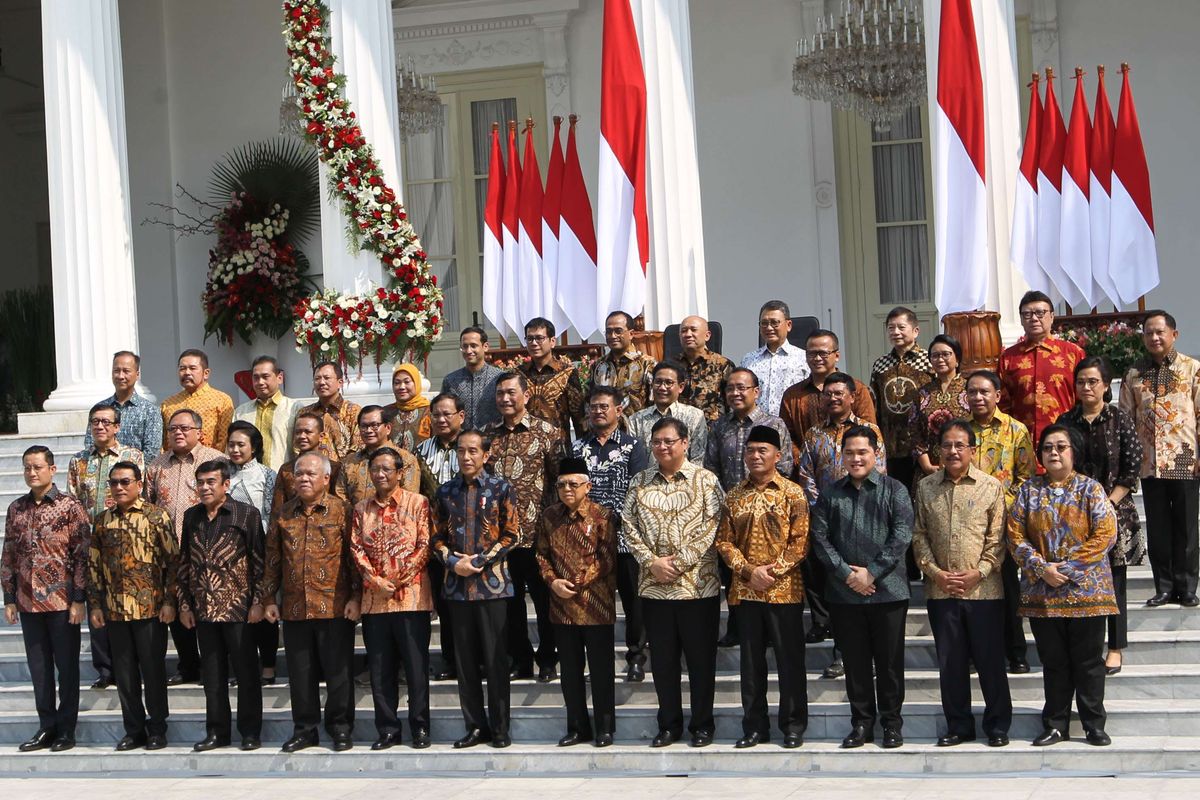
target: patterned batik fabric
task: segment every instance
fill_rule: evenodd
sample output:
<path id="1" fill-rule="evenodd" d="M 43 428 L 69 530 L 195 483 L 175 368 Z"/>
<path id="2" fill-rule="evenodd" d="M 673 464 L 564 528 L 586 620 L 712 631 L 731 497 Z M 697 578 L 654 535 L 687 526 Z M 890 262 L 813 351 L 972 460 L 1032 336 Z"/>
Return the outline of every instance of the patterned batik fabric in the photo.
<path id="1" fill-rule="evenodd" d="M 122 445 L 142 451 L 144 457 L 151 459 L 158 455 L 162 448 L 164 437 L 162 417 L 160 406 L 134 392 L 126 402 L 119 402 L 114 394 L 101 402 L 105 405 L 119 409 L 121 416 L 120 428 L 117 433 L 117 441 Z M 89 424 L 84 436 L 83 451 L 90 451 L 94 443 Z"/>
<path id="2" fill-rule="evenodd" d="M 945 599 L 953 597 L 939 586 L 932 577 L 942 572 L 962 572 L 975 569 L 981 573 L 981 581 L 960 599 L 985 600 L 1002 599 L 1004 595 L 1000 568 L 1005 555 L 1006 504 L 1004 487 L 1000 482 L 973 465 L 969 465 L 967 473 L 956 483 L 940 469 L 919 481 L 914 498 L 915 519 L 912 545 L 914 558 L 924 577 L 926 596 L 931 599 Z"/>
<path id="3" fill-rule="evenodd" d="M 572 511 L 560 502 L 551 505 L 540 519 L 536 545 L 536 557 L 542 579 L 549 587 L 557 578 L 571 582 L 576 595 L 565 599 L 550 591 L 550 622 L 556 624 L 579 625 L 611 625 L 615 624 L 616 554 L 616 516 L 605 507 L 586 499 L 577 511 Z"/>
<path id="4" fill-rule="evenodd" d="M 199 622 L 246 622 L 251 606 L 262 603 L 265 565 L 265 538 L 262 518 L 254 506 L 228 497 L 211 520 L 205 506 L 197 505 L 185 511 L 178 576 L 180 608 L 192 610 Z"/>
<path id="5" fill-rule="evenodd" d="M 323 416 L 324 429 L 321 436 L 321 447 L 331 459 L 340 461 L 363 447 L 357 421 L 361 406 L 347 400 L 339 394 L 326 406 L 319 402 L 303 407 L 299 413 L 317 413 Z"/>
<path id="6" fill-rule="evenodd" d="M 87 594 L 89 606 L 102 609 L 107 621 L 132 621 L 157 617 L 163 607 L 177 607 L 177 576 L 180 554 L 178 540 L 170 515 L 165 509 L 139 498 L 127 511 L 115 506 L 102 513 L 95 523 L 89 549 L 89 578 Z"/>
<path id="7" fill-rule="evenodd" d="M 296 498 L 294 465 L 295 459 L 284 464 L 279 470 L 276 475 L 270 508 L 274 510 L 281 508 L 283 504 Z M 340 480 L 341 464 L 335 460 L 331 460 L 331 470 L 328 483 L 329 491 L 334 492 Z"/>
<path id="8" fill-rule="evenodd" d="M 1098 416 L 1090 422 L 1085 418 L 1081 407 L 1078 405 L 1058 419 L 1058 423 L 1075 427 L 1083 435 L 1085 452 L 1076 455 L 1075 467 L 1077 471 L 1100 482 L 1109 497 L 1118 485 L 1130 490 L 1115 506 L 1117 518 L 1117 541 L 1110 554 L 1111 563 L 1115 566 L 1141 565 L 1147 553 L 1146 542 L 1132 492 L 1136 490 L 1143 457 L 1142 447 L 1133 422 L 1128 414 L 1114 405 L 1105 405 Z"/>
<path id="9" fill-rule="evenodd" d="M 740 366 L 752 370 L 758 378 L 760 387 L 759 405 L 772 415 L 778 416 L 783 395 L 787 389 L 807 378 L 811 371 L 807 364 L 806 351 L 785 341 L 776 352 L 772 353 L 765 345 L 748 353 L 743 357 Z"/>
<path id="10" fill-rule="evenodd" d="M 617 356 L 610 352 L 594 364 L 587 389 L 600 385 L 613 386 L 621 389 L 625 397 L 623 412 L 627 418 L 649 405 L 654 366 L 658 363 L 651 356 L 632 350 Z"/>
<path id="11" fill-rule="evenodd" d="M 649 452 L 644 442 L 629 432 L 617 429 L 602 443 L 593 433 L 575 441 L 572 455 L 583 459 L 587 465 L 592 486 L 588 498 L 609 509 L 612 513 L 618 532 L 618 553 L 629 553 L 620 516 L 632 477 L 647 468 L 650 462 Z"/>
<path id="12" fill-rule="evenodd" d="M 310 509 L 306 509 L 300 497 L 290 500 L 274 512 L 268 531 L 263 597 L 274 598 L 281 591 L 280 616 L 285 621 L 342 618 L 347 602 L 361 598 L 361 580 L 350 556 L 350 507 L 338 497 L 326 492 Z"/>
<path id="13" fill-rule="evenodd" d="M 351 553 L 362 580 L 363 589 L 362 614 L 402 612 L 429 611 L 433 609 L 430 581 L 426 568 L 430 555 L 432 523 L 428 499 L 399 486 L 382 504 L 374 495 L 355 506 L 351 536 Z M 375 578 L 391 581 L 397 589 L 393 594 L 376 586 Z"/>
<path id="14" fill-rule="evenodd" d="M 826 415 L 822 407 L 821 394 L 823 387 L 817 387 L 811 376 L 803 381 L 790 387 L 784 394 L 780 408 L 780 417 L 787 427 L 793 443 L 796 459 L 799 459 L 799 449 L 802 445 L 808 429 L 818 425 L 825 419 Z M 876 420 L 875 406 L 868 386 L 864 382 L 856 380 L 851 412 L 857 418 L 875 424 Z"/>
<path id="15" fill-rule="evenodd" d="M 1023 339 L 1004 350 L 1000 357 L 997 371 L 1002 383 L 1000 409 L 1014 417 L 1028 429 L 1034 442 L 1039 442 L 1042 431 L 1074 406 L 1076 400 L 1074 386 L 1074 367 L 1087 356 L 1082 349 L 1073 343 L 1049 335 L 1038 344 Z"/>
<path id="16" fill-rule="evenodd" d="M 254 459 L 238 467 L 235 466 L 228 491 L 228 496 L 237 501 L 251 505 L 258 510 L 265 527 L 269 521 L 277 479 L 275 471 L 263 465 Z"/>
<path id="17" fill-rule="evenodd" d="M 858 424 L 875 430 L 880 446 L 876 461 L 876 472 L 886 474 L 887 449 L 877 426 L 851 415 L 841 423 L 826 420 L 821 424 L 807 431 L 797 467 L 797 481 L 803 488 L 810 504 L 814 506 L 821 494 L 847 474 L 842 459 L 842 437 L 849 428 Z"/>
<path id="18" fill-rule="evenodd" d="M 934 372 L 926 351 L 916 345 L 901 355 L 893 350 L 876 360 L 870 373 L 870 387 L 876 409 L 879 428 L 883 434 L 887 449 L 893 458 L 904 458 L 913 452 L 913 432 L 909 425 L 911 412 L 917 399 L 919 390 L 934 378 Z"/>
<path id="19" fill-rule="evenodd" d="M 997 410 L 989 422 L 982 424 L 972 418 L 970 424 L 976 436 L 974 464 L 986 473 L 999 480 L 1005 489 L 1007 502 L 1012 503 L 1021 484 L 1034 475 L 1036 470 L 1035 453 L 1028 429 L 1021 423 L 1003 412 Z"/>
<path id="20" fill-rule="evenodd" d="M 912 456 L 927 455 L 934 466 L 940 465 L 940 443 L 938 437 L 942 426 L 952 420 L 971 420 L 971 413 L 966 396 L 966 378 L 957 374 L 944 390 L 936 379 L 929 382 L 919 390 L 910 414 L 908 425 L 912 433 Z"/>
<path id="21" fill-rule="evenodd" d="M 687 383 L 680 397 L 680 402 L 700 409 L 710 424 L 727 411 L 723 387 L 728 376 L 734 368 L 734 363 L 725 356 L 706 349 L 689 362 L 685 353 L 681 353 L 672 358 L 670 362 L 683 367 L 687 375 Z"/>
<path id="22" fill-rule="evenodd" d="M 555 500 L 558 462 L 563 454 L 562 442 L 554 425 L 527 413 L 511 428 L 502 422 L 489 427 L 486 432 L 492 437 L 488 458 L 488 467 L 491 472 L 507 479 L 516 491 L 520 539 L 516 547 L 531 547 L 536 532 L 538 518 L 546 506 Z"/>
<path id="23" fill-rule="evenodd" d="M 805 597 L 800 565 L 808 553 L 809 505 L 801 487 L 786 478 L 777 476 L 764 485 L 758 486 L 748 479 L 732 489 L 726 496 L 725 508 L 717 534 L 716 549 L 731 571 L 733 583 L 729 590 L 728 601 L 731 606 L 746 601 L 773 603 L 803 603 Z M 775 581 L 766 591 L 755 591 L 750 584 L 753 572 L 757 566 L 768 566 Z"/>
<path id="24" fill-rule="evenodd" d="M 464 428 L 481 429 L 485 426 L 500 421 L 500 415 L 495 402 L 496 385 L 498 380 L 505 372 L 494 365 L 485 363 L 477 372 L 472 373 L 465 366 L 450 373 L 444 378 L 441 387 L 441 392 L 455 395 L 463 401 L 465 415 Z"/>
<path id="25" fill-rule="evenodd" d="M 228 428 L 233 421 L 234 405 L 230 396 L 206 383 L 190 395 L 186 390 L 182 390 L 163 401 L 161 418 L 164 437 L 161 445 L 165 451 L 170 445 L 166 437 L 166 431 L 172 415 L 179 410 L 190 409 L 201 415 L 202 421 L 200 443 L 221 452 L 225 451 Z"/>
<path id="26" fill-rule="evenodd" d="M 527 407 L 529 413 L 554 425 L 565 443 L 569 441 L 573 424 L 576 438 L 586 430 L 583 412 L 584 396 L 584 385 L 578 370 L 568 358 L 562 356 L 551 360 L 545 367 L 536 367 L 532 361 L 523 364 L 516 370 L 525 375 L 529 384 L 530 396 Z"/>
<path id="27" fill-rule="evenodd" d="M 87 582 L 87 560 L 91 530 L 89 516 L 81 503 L 74 497 L 60 491 L 53 485 L 38 503 L 30 492 L 14 500 L 7 509 L 3 548 L 0 558 L 0 578 L 5 604 L 15 605 L 20 613 L 66 611 L 71 603 L 84 601 Z"/>
<path id="28" fill-rule="evenodd" d="M 673 417 L 683 422 L 687 428 L 689 437 L 688 459 L 699 465 L 703 464 L 708 438 L 708 424 L 702 411 L 678 401 L 667 408 L 664 414 L 653 404 L 640 410 L 627 419 L 628 426 L 633 435 L 644 442 L 649 442 L 654 425 L 660 420 L 667 417 Z"/>
<path id="29" fill-rule="evenodd" d="M 393 402 L 383 407 L 383 415 L 385 420 L 390 418 L 392 422 L 392 432 L 390 438 L 391 443 L 398 448 L 414 452 L 418 444 L 429 438 L 432 434 L 430 408 L 426 406 L 408 411 L 400 411 Z"/>
<path id="30" fill-rule="evenodd" d="M 337 495 L 353 506 L 374 495 L 375 491 L 369 472 L 370 453 L 364 449 L 349 456 L 340 462 L 340 472 L 336 484 L 332 484 Z M 415 492 L 420 492 L 421 484 L 421 474 L 420 463 L 414 455 L 407 450 L 398 450 L 400 457 L 399 468 L 401 472 L 400 484 L 402 488 Z"/>
<path id="31" fill-rule="evenodd" d="M 772 428 L 778 433 L 781 441 L 781 458 L 777 466 L 778 472 L 784 476 L 790 476 L 794 469 L 792 440 L 785 424 L 779 417 L 766 413 L 761 406 L 755 406 L 747 416 L 740 418 L 733 411 L 720 418 L 714 423 L 708 437 L 703 466 L 717 475 L 724 490 L 728 491 L 742 482 L 747 477 L 744 459 L 746 443 L 752 428 L 759 425 Z"/>
<path id="32" fill-rule="evenodd" d="M 640 568 L 638 595 L 652 599 L 689 600 L 716 596 L 720 588 L 714 544 L 722 506 L 723 496 L 716 474 L 686 461 L 668 480 L 656 466 L 646 470 L 633 477 L 622 513 L 625 539 Z M 671 556 L 681 576 L 671 583 L 659 583 L 651 574 L 650 565 L 658 557 Z"/>
<path id="33" fill-rule="evenodd" d="M 1148 358 L 1141 360 L 1130 369 L 1121 386 L 1120 406 L 1133 420 L 1143 451 L 1140 476 L 1168 479 L 1189 479 L 1197 476 L 1197 416 L 1200 412 L 1200 361 L 1171 350 L 1159 364 Z"/>
<path id="34" fill-rule="evenodd" d="M 1061 483 L 1052 482 L 1044 475 L 1034 477 L 1022 484 L 1010 509 L 1007 529 L 1009 549 L 1021 570 L 1021 598 L 1019 614 L 1028 617 L 1085 617 L 1118 615 L 1108 554 L 1116 538 L 1116 514 L 1103 488 L 1097 481 L 1077 473 L 1073 473 Z M 1056 589 L 1044 580 L 1046 566 L 1052 562 L 1068 581 Z"/>
<path id="35" fill-rule="evenodd" d="M 516 491 L 510 482 L 501 477 L 483 473 L 469 481 L 461 474 L 439 487 L 433 508 L 434 520 L 433 553 L 446 567 L 443 594 L 446 599 L 472 601 L 513 597 L 513 589 L 507 565 L 507 555 L 518 539 L 518 519 Z M 483 572 L 462 577 L 453 571 L 462 554 Z"/>
<path id="36" fill-rule="evenodd" d="M 88 450 L 81 450 L 72 457 L 68 465 L 67 491 L 82 503 L 92 519 L 113 505 L 108 489 L 109 472 L 116 463 L 126 461 L 135 464 L 144 474 L 145 464 L 142 452 L 131 447 L 118 444 L 116 447 L 107 448 L 102 452 L 95 446 Z"/>
<path id="37" fill-rule="evenodd" d="M 183 515 L 186 510 L 200 502 L 196 485 L 195 470 L 202 464 L 211 460 L 227 460 L 225 454 L 199 443 L 189 453 L 179 456 L 169 450 L 163 452 L 148 465 L 144 477 L 144 492 L 150 502 L 165 509 L 173 520 L 177 540 L 182 536 Z"/>
<path id="38" fill-rule="evenodd" d="M 415 450 L 416 455 L 423 461 L 438 487 L 457 475 L 459 469 L 456 447 L 457 438 L 446 447 L 438 437 L 434 436 L 420 443 Z"/>

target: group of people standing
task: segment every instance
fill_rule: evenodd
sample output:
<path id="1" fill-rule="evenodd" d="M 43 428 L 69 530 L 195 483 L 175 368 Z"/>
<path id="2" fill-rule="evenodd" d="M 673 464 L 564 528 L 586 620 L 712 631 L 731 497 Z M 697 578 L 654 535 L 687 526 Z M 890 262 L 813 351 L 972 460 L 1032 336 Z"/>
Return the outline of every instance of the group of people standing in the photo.
<path id="1" fill-rule="evenodd" d="M 206 734 L 197 752 L 232 744 L 229 686 L 235 684 L 241 749 L 261 747 L 263 685 L 274 682 L 281 624 L 294 728 L 285 753 L 317 745 L 322 721 L 336 751 L 353 747 L 356 625 L 362 633 L 379 751 L 402 742 L 399 675 L 405 676 L 410 744 L 430 746 L 430 680 L 457 680 L 466 733 L 453 746 L 511 745 L 510 680 L 561 681 L 567 720 L 561 744 L 611 745 L 616 731 L 616 598 L 623 611 L 626 682 L 644 681 L 649 655 L 659 711 L 653 747 L 713 742 L 717 648 L 740 647 L 744 749 L 770 740 L 767 650 L 776 654 L 781 746 L 800 747 L 808 722 L 806 645 L 834 638 L 824 677 L 845 677 L 852 721 L 843 748 L 872 743 L 879 722 L 885 749 L 903 745 L 904 635 L 912 582 L 923 580 L 940 673 L 947 747 L 976 739 L 969 675 L 975 669 L 986 702 L 981 729 L 990 746 L 1006 746 L 1012 715 L 1007 673 L 1029 672 L 1022 618 L 1029 618 L 1044 674 L 1043 746 L 1067 738 L 1073 695 L 1089 743 L 1105 745 L 1104 677 L 1119 672 L 1126 638 L 1125 569 L 1147 553 L 1130 493 L 1142 482 L 1156 592 L 1147 604 L 1197 606 L 1197 410 L 1200 364 L 1175 350 L 1175 319 L 1150 311 L 1143 326 L 1147 356 L 1124 377 L 1119 405 L 1110 405 L 1110 366 L 1053 335 L 1050 298 L 1032 291 L 1020 301 L 1024 338 L 1001 354 L 998 370 L 961 374 L 962 346 L 944 334 L 922 349 L 914 312 L 898 307 L 886 319 L 891 347 L 862 382 L 838 370 L 840 342 L 834 331 L 815 330 L 801 349 L 788 341 L 792 321 L 782 301 L 764 303 L 758 320 L 762 345 L 735 363 L 708 348 L 709 324 L 697 316 L 680 323 L 681 354 L 660 363 L 633 348 L 633 318 L 616 311 L 605 322 L 606 353 L 587 373 L 555 351 L 555 325 L 539 317 L 525 325 L 527 360 L 509 372 L 488 363 L 488 334 L 472 326 L 459 336 L 463 363 L 428 401 L 416 366 L 401 363 L 392 374 L 393 404 L 359 406 L 342 396 L 344 375 L 336 362 L 316 365 L 311 406 L 283 395 L 283 372 L 270 356 L 250 368 L 255 398 L 239 406 L 210 385 L 206 354 L 187 349 L 178 360 L 181 391 L 157 406 L 136 393 L 140 359 L 127 351 L 113 356 L 114 395 L 91 408 L 86 446 L 69 461 L 66 493 L 56 488 L 53 452 L 35 445 L 22 458 L 29 493 L 10 505 L 0 573 L 8 622 L 21 622 L 40 724 L 21 750 L 72 748 L 79 706 L 80 625 L 89 622 L 97 689 L 116 684 L 126 731 L 116 749 L 166 747 L 169 684 L 202 681 L 206 692 Z M 441 663 L 431 660 L 432 619 L 440 619 Z M 177 672 L 166 675 L 167 631 L 178 653 Z M 536 610 L 536 637 L 530 637 L 525 596 Z M 689 714 L 683 708 L 682 665 L 688 672 Z"/>

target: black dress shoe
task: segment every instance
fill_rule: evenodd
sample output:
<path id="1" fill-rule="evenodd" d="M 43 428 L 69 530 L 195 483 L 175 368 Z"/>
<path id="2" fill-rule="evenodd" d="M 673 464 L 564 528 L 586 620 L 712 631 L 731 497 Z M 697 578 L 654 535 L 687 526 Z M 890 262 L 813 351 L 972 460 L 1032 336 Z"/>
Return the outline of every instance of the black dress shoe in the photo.
<path id="1" fill-rule="evenodd" d="M 678 741 L 679 736 L 668 730 L 661 730 L 654 738 L 651 743 L 651 748 L 660 748 L 669 746 Z"/>
<path id="2" fill-rule="evenodd" d="M 510 673 L 510 679 L 516 680 L 523 679 L 534 679 L 534 670 L 532 666 L 527 667 L 514 667 Z"/>
<path id="3" fill-rule="evenodd" d="M 1030 666 L 1027 660 L 1023 659 L 1015 659 L 1009 661 L 1008 667 L 1007 671 L 1011 674 L 1026 674 L 1030 672 Z"/>
<path id="4" fill-rule="evenodd" d="M 1118 674 L 1122 671 L 1122 665 L 1108 666 L 1105 671 L 1106 676 L 1114 676 Z"/>
<path id="5" fill-rule="evenodd" d="M 351 734 L 347 733 L 338 733 L 333 735 L 332 750 L 336 752 L 343 752 L 353 748 L 353 739 Z"/>
<path id="6" fill-rule="evenodd" d="M 885 728 L 883 732 L 881 747 L 885 749 L 893 749 L 901 747 L 904 742 L 901 732 L 897 729 Z"/>
<path id="7" fill-rule="evenodd" d="M 261 746 L 261 740 L 259 736 L 247 736 L 242 739 L 240 746 L 240 750 L 245 751 L 253 751 L 259 749 Z"/>
<path id="8" fill-rule="evenodd" d="M 1096 729 L 1087 732 L 1085 738 L 1088 743 L 1095 746 L 1109 746 L 1112 742 L 1110 736 L 1100 729 Z"/>
<path id="9" fill-rule="evenodd" d="M 273 676 L 264 676 L 260 677 L 260 685 L 263 686 L 275 685 L 277 680 L 277 676 L 271 675 Z"/>
<path id="10" fill-rule="evenodd" d="M 708 746 L 713 743 L 714 734 L 710 731 L 699 731 L 692 734 L 690 746 L 694 748 L 699 748 Z"/>
<path id="11" fill-rule="evenodd" d="M 146 742 L 145 736 L 136 736 L 126 735 L 115 745 L 115 750 L 121 752 L 129 751 L 145 746 Z"/>
<path id="12" fill-rule="evenodd" d="M 599 748 L 610 747 L 613 743 L 613 733 L 602 733 L 597 735 L 594 742 L 594 746 Z"/>
<path id="13" fill-rule="evenodd" d="M 967 737 L 956 734 L 947 734 L 947 735 L 939 737 L 936 743 L 936 747 L 953 747 L 965 742 L 974 741 L 974 736 Z"/>
<path id="14" fill-rule="evenodd" d="M 313 734 L 296 734 L 284 742 L 280 750 L 285 753 L 294 753 L 307 748 L 316 746 L 319 742 L 317 735 Z"/>
<path id="15" fill-rule="evenodd" d="M 489 743 L 491 747 L 500 749 L 509 747 L 512 743 L 511 736 L 506 733 L 504 734 L 494 735 Z"/>
<path id="16" fill-rule="evenodd" d="M 55 739 L 48 749 L 52 752 L 61 752 L 69 750 L 75 747 L 76 743 L 75 739 L 73 735 L 61 735 Z"/>
<path id="17" fill-rule="evenodd" d="M 193 752 L 205 752 L 230 745 L 230 740 L 216 736 L 215 734 L 209 734 L 205 739 L 197 743 L 193 747 Z"/>
<path id="18" fill-rule="evenodd" d="M 755 746 L 767 739 L 757 732 L 753 732 L 738 739 L 735 744 L 735 749 L 747 749 Z"/>
<path id="19" fill-rule="evenodd" d="M 1158 592 L 1146 601 L 1145 605 L 1151 607 L 1159 607 L 1171 601 L 1172 595 L 1166 592 Z"/>
<path id="20" fill-rule="evenodd" d="M 873 733 L 863 725 L 855 725 L 847 736 L 842 740 L 841 747 L 845 749 L 849 749 L 861 747 L 867 743 L 873 742 L 874 738 Z"/>
<path id="21" fill-rule="evenodd" d="M 1008 745 L 1010 740 L 1007 734 L 993 734 L 988 737 L 987 745 L 990 747 L 1003 747 Z"/>
<path id="22" fill-rule="evenodd" d="M 445 681 L 456 680 L 457 676 L 456 671 L 453 669 L 446 668 L 434 672 L 432 676 L 432 680 L 437 681 Z"/>
<path id="23" fill-rule="evenodd" d="M 1181 606 L 1191 608 L 1200 606 L 1200 598 L 1195 594 L 1184 594 L 1179 596 L 1178 602 Z"/>
<path id="24" fill-rule="evenodd" d="M 490 740 L 492 738 L 479 729 L 472 729 L 463 737 L 453 743 L 453 749 L 459 749 L 470 748 Z"/>
<path id="25" fill-rule="evenodd" d="M 823 669 L 822 673 L 822 677 L 828 679 L 836 679 L 844 676 L 845 672 L 843 663 L 840 659 L 836 659 Z"/>
<path id="26" fill-rule="evenodd" d="M 645 671 L 643 665 L 638 663 L 633 663 L 628 666 L 625 680 L 628 682 L 643 682 L 645 678 Z"/>
<path id="27" fill-rule="evenodd" d="M 1049 728 L 1044 731 L 1032 741 L 1032 746 L 1040 747 L 1052 745 L 1068 739 L 1067 735 L 1057 729 Z"/>
<path id="28" fill-rule="evenodd" d="M 197 675 L 188 675 L 180 672 L 176 672 L 167 679 L 167 684 L 170 686 L 178 685 L 186 683 L 200 683 L 200 677 Z"/>
<path id="29" fill-rule="evenodd" d="M 803 738 L 801 734 L 797 733 L 789 733 L 786 734 L 782 743 L 782 747 L 786 749 L 794 749 L 803 745 Z"/>
<path id="30" fill-rule="evenodd" d="M 813 644 L 822 642 L 829 637 L 830 633 L 828 626 L 818 625 L 813 625 L 809 630 L 805 637 L 806 643 Z"/>
<path id="31" fill-rule="evenodd" d="M 91 684 L 90 688 L 96 690 L 103 690 L 112 686 L 115 685 L 115 680 L 110 676 L 100 676 Z"/>
<path id="32" fill-rule="evenodd" d="M 227 682 L 229 687 L 238 687 L 238 679 L 235 677 L 230 677 Z"/>
<path id="33" fill-rule="evenodd" d="M 418 728 L 413 731 L 413 736 L 411 745 L 413 749 L 428 749 L 431 745 L 431 738 L 428 730 L 423 728 Z"/>
<path id="34" fill-rule="evenodd" d="M 727 634 L 718 640 L 718 647 L 723 648 L 732 648 L 738 646 L 739 642 L 736 638 Z"/>
<path id="35" fill-rule="evenodd" d="M 56 732 L 52 729 L 44 729 L 39 730 L 28 740 L 19 745 L 19 752 L 30 752 L 39 750 L 50 747 L 53 743 L 56 737 Z"/>
<path id="36" fill-rule="evenodd" d="M 556 669 L 553 667 L 545 667 L 538 670 L 537 681 L 544 684 L 554 681 L 558 676 Z"/>
<path id="37" fill-rule="evenodd" d="M 558 747 L 568 747 L 591 741 L 592 737 L 573 732 L 567 734 L 560 739 L 557 744 Z"/>
<path id="38" fill-rule="evenodd" d="M 380 735 L 370 748 L 373 751 L 380 751 L 388 749 L 401 743 L 401 735 L 398 733 L 386 733 Z"/>
<path id="39" fill-rule="evenodd" d="M 166 748 L 168 744 L 166 736 L 162 734 L 152 734 L 147 737 L 145 747 L 146 751 L 151 751 L 160 750 Z"/>

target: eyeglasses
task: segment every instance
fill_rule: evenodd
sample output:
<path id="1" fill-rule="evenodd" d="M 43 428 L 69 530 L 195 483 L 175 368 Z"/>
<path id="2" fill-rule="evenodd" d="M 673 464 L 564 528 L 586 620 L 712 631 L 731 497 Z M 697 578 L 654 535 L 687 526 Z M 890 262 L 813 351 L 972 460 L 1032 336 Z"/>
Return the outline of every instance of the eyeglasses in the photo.
<path id="1" fill-rule="evenodd" d="M 681 437 L 672 439 L 652 439 L 650 444 L 652 448 L 670 448 L 682 441 Z"/>
<path id="2" fill-rule="evenodd" d="M 526 344 L 540 344 L 546 342 L 550 337 L 543 335 L 530 335 L 526 337 Z"/>
<path id="3" fill-rule="evenodd" d="M 652 383 L 653 387 L 670 388 L 678 384 L 678 381 L 672 379 L 654 379 Z"/>
<path id="4" fill-rule="evenodd" d="M 755 389 L 755 386 L 744 384 L 728 384 L 726 387 L 726 391 L 734 393 L 745 393 Z"/>
<path id="5" fill-rule="evenodd" d="M 391 474 L 397 472 L 397 468 L 385 465 L 378 465 L 376 466 L 372 466 L 368 469 L 370 474 Z"/>
<path id="6" fill-rule="evenodd" d="M 614 407 L 610 404 L 591 403 L 588 408 L 592 411 L 602 413 L 606 413 Z"/>
<path id="7" fill-rule="evenodd" d="M 825 350 L 810 350 L 806 352 L 807 357 L 814 360 L 824 360 L 839 352 L 838 350 L 827 351 Z"/>
<path id="8" fill-rule="evenodd" d="M 939 447 L 944 451 L 951 452 L 964 451 L 970 449 L 972 445 L 962 442 L 942 442 Z"/>
<path id="9" fill-rule="evenodd" d="M 359 424 L 359 428 L 365 430 L 374 430 L 378 429 L 382 427 L 387 423 L 381 421 L 379 422 L 364 422 Z"/>
<path id="10" fill-rule="evenodd" d="M 109 487 L 113 488 L 129 486 L 137 481 L 133 478 L 110 479 L 107 482 Z"/>
<path id="11" fill-rule="evenodd" d="M 947 361 L 954 357 L 953 351 L 930 351 L 929 356 L 930 360 L 934 360 Z"/>
<path id="12" fill-rule="evenodd" d="M 759 320 L 759 326 L 762 328 L 772 328 L 772 329 L 781 327 L 787 320 L 763 319 Z"/>
<path id="13" fill-rule="evenodd" d="M 101 426 L 106 428 L 110 427 L 114 427 L 118 424 L 115 420 L 111 420 L 100 418 L 90 418 L 89 423 L 92 427 Z"/>
<path id="14" fill-rule="evenodd" d="M 1101 379 L 1093 378 L 1080 378 L 1075 381 L 1075 386 L 1082 386 L 1090 389 L 1102 383 Z"/>
<path id="15" fill-rule="evenodd" d="M 1070 444 L 1062 444 L 1048 443 L 1041 446 L 1041 453 L 1062 453 L 1068 450 L 1072 449 Z"/>
<path id="16" fill-rule="evenodd" d="M 566 489 L 574 491 L 586 485 L 588 481 L 573 481 L 561 480 L 556 483 L 558 489 Z"/>
<path id="17" fill-rule="evenodd" d="M 186 433 L 195 430 L 199 430 L 199 428 L 195 426 L 181 425 L 171 425 L 166 429 L 170 433 Z"/>
<path id="18" fill-rule="evenodd" d="M 1040 310 L 1020 311 L 1019 315 L 1022 320 L 1042 319 L 1052 311 L 1047 309 L 1038 309 Z"/>

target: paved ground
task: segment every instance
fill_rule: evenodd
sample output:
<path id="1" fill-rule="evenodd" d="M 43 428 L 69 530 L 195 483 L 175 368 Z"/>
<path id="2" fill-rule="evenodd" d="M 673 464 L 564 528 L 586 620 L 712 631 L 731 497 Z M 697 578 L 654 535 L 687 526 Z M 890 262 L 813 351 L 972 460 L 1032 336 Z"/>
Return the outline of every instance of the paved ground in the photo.
<path id="1" fill-rule="evenodd" d="M 1058 800 L 1154 800 L 1161 798 L 1195 798 L 1200 796 L 1200 776 L 1135 776 L 1118 778 L 958 777 L 918 778 L 801 777 L 749 779 L 716 777 L 684 778 L 609 778 L 593 777 L 464 779 L 460 778 L 386 779 L 344 777 L 319 779 L 275 777 L 226 779 L 218 778 L 145 778 L 104 779 L 0 778 L 0 797 L 86 797 L 90 800 L 125 800 L 133 794 L 158 800 L 211 800 L 215 797 L 286 797 L 290 800 L 333 800 L 402 794 L 444 800 L 477 800 L 482 796 L 494 798 L 566 798 L 584 800 L 619 797 L 623 800 L 707 800 L 711 798 L 801 798 L 818 791 L 822 800 L 880 800 L 960 800 L 964 798 L 1019 798 L 1052 797 Z"/>

